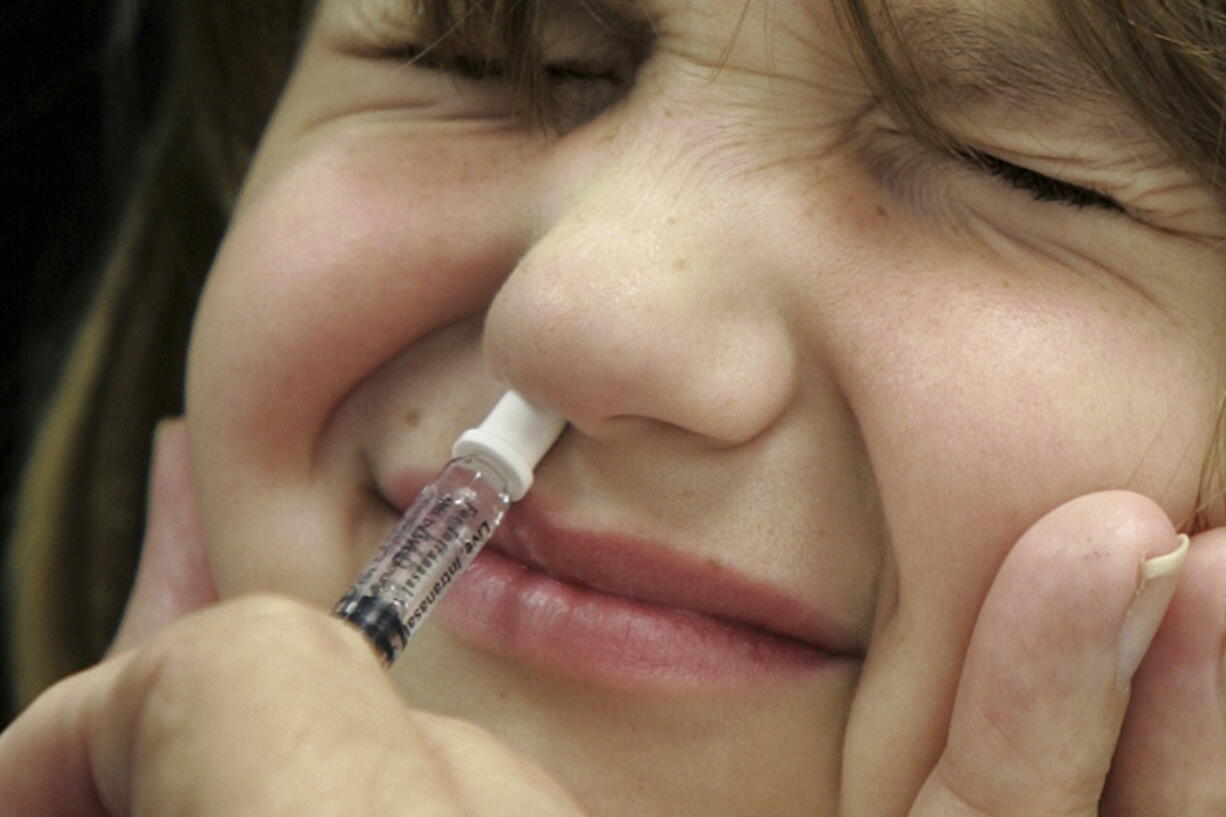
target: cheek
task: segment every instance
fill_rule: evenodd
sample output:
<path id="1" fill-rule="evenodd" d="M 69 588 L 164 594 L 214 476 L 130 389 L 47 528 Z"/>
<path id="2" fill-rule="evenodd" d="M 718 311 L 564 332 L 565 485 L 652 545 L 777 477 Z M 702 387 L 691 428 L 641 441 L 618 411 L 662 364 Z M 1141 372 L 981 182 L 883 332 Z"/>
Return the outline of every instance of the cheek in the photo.
<path id="1" fill-rule="evenodd" d="M 866 332 L 855 339 L 862 356 L 848 392 L 861 424 L 887 516 L 901 589 L 945 606 L 958 599 L 975 606 L 1013 542 L 1039 517 L 1072 497 L 1099 490 L 1127 487 L 1154 498 L 1178 524 L 1189 516 L 1195 499 L 1200 466 L 1199 453 L 1206 450 L 1214 412 L 1213 378 L 1195 344 L 1158 309 L 1136 304 L 1130 293 L 1116 295 L 1089 287 L 1022 286 L 974 290 L 942 284 L 877 300 L 879 320 L 865 320 Z"/>
<path id="2" fill-rule="evenodd" d="M 338 579 L 353 571 L 344 542 L 366 541 L 357 535 L 366 501 L 360 474 L 351 474 L 358 456 L 350 442 L 341 468 L 329 455 L 335 422 L 369 379 L 409 347 L 443 327 L 480 312 L 522 250 L 526 234 L 519 177 L 502 171 L 495 150 L 466 154 L 492 157 L 479 168 L 428 144 L 410 151 L 411 139 L 365 134 L 321 134 L 305 152 L 294 143 L 268 146 L 212 270 L 195 323 L 188 366 L 188 416 L 197 493 L 217 583 L 224 594 L 270 588 L 326 603 L 339 593 Z"/>
<path id="3" fill-rule="evenodd" d="M 505 172 L 495 158 L 480 166 L 443 154 L 446 148 L 423 146 L 410 153 L 392 135 L 315 140 L 323 146 L 287 161 L 244 202 L 214 265 L 196 322 L 189 365 L 188 403 L 195 436 L 223 449 L 241 445 L 240 458 L 289 474 L 304 467 L 329 415 L 357 383 L 412 342 L 486 304 L 518 255 L 531 225 L 524 224 L 520 176 Z"/>

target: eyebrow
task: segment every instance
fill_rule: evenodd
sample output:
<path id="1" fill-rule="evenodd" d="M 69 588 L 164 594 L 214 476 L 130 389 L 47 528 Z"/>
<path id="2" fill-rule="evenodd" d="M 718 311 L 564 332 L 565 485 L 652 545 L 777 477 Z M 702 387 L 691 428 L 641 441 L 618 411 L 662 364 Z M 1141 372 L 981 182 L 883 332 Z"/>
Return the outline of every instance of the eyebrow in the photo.
<path id="1" fill-rule="evenodd" d="M 1010 110 L 1033 119 L 1073 118 L 1087 135 L 1119 143 L 1152 142 L 1152 136 L 1090 60 L 1054 21 L 942 4 L 897 9 L 893 14 L 893 34 L 881 43 L 891 43 L 889 55 L 898 92 L 911 96 L 917 106 L 931 114 L 936 123 L 974 110 L 977 105 L 1006 103 Z"/>
<path id="2" fill-rule="evenodd" d="M 914 8 L 898 12 L 894 22 L 907 57 L 902 64 L 916 69 L 923 89 L 942 88 L 991 91 L 1019 101 L 1096 100 L 1113 93 L 1094 67 L 1057 26 L 1042 20 L 1012 17 L 951 6 Z"/>

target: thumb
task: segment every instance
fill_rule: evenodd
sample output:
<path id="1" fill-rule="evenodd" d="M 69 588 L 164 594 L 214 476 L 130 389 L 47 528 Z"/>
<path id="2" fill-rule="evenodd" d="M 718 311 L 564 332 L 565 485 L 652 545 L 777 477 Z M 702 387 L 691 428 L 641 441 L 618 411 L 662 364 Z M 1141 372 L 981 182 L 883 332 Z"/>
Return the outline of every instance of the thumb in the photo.
<path id="1" fill-rule="evenodd" d="M 945 750 L 919 795 L 910 817 L 941 817 L 971 813 L 1001 817 L 1054 815 L 1084 817 L 1095 816 L 1127 704 L 1130 681 L 1171 599 L 1187 550 L 1187 537 L 1178 537 L 1161 508 L 1137 494 L 1118 491 L 1082 496 L 1049 513 L 1022 536 L 1003 563 L 979 615 L 960 679 Z"/>
<path id="2" fill-rule="evenodd" d="M 113 654 L 142 643 L 168 623 L 190 612 L 215 602 L 218 596 L 205 550 L 202 526 L 197 512 L 189 464 L 189 448 L 186 422 L 181 418 L 161 421 L 155 433 L 147 505 L 145 534 L 135 580 L 117 635 L 108 652 Z"/>
<path id="3" fill-rule="evenodd" d="M 37 699 L 0 737 L 0 814 L 33 817 L 115 817 L 163 814 L 232 817 L 236 815 L 392 816 L 583 817 L 579 804 L 544 771 L 474 725 L 407 709 L 366 639 L 351 626 L 292 600 L 267 597 L 235 600 L 178 620 L 144 645 L 60 682 Z"/>

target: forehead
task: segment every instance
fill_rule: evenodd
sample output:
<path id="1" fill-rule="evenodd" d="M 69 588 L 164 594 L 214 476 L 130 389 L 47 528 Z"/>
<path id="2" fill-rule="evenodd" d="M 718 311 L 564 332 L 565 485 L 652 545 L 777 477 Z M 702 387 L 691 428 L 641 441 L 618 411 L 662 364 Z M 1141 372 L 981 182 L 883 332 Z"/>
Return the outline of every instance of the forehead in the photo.
<path id="1" fill-rule="evenodd" d="M 843 31 L 849 21 L 859 20 L 882 48 L 899 58 L 921 84 L 963 84 L 973 75 L 980 77 L 974 84 L 1092 99 L 1106 90 L 1055 18 L 1050 0 L 561 0 L 591 9 L 599 6 L 620 17 L 637 15 L 666 20 L 684 16 L 690 24 L 722 30 L 748 48 L 766 48 L 781 35 L 816 46 L 835 30 Z"/>
<path id="2" fill-rule="evenodd" d="M 1029 113 L 1049 111 L 1053 105 L 1072 104 L 1083 108 L 1118 107 L 1118 96 L 1104 76 L 1070 38 L 1068 30 L 1056 20 L 1053 3 L 1072 3 L 1076 0 L 609 0 L 612 8 L 659 12 L 660 18 L 687 17 L 690 32 L 704 29 L 724 46 L 719 58 L 767 67 L 764 58 L 776 68 L 806 49 L 816 58 L 810 69 L 832 54 L 830 49 L 880 52 L 889 62 L 891 87 L 929 108 L 957 110 L 988 101 L 1007 103 Z M 576 0 L 589 6 L 597 0 Z M 1086 6 L 1099 0 L 1084 0 Z"/>
<path id="3" fill-rule="evenodd" d="M 968 84 L 1051 96 L 1090 99 L 1100 96 L 1107 90 L 1084 57 L 1053 18 L 1051 5 L 1045 0 L 942 1 L 922 0 L 895 0 L 890 4 L 888 22 L 880 15 L 881 5 L 876 0 L 877 27 L 888 41 L 893 34 L 906 64 L 923 77 L 955 86 Z"/>
<path id="4" fill-rule="evenodd" d="M 705 46 L 693 55 L 715 65 L 747 65 L 770 74 L 790 63 L 812 73 L 835 50 L 860 49 L 866 43 L 880 47 L 898 69 L 892 81 L 903 93 L 926 96 L 926 105 L 967 103 L 978 93 L 1026 106 L 1049 107 L 1052 101 L 1099 101 L 1111 92 L 1053 18 L 1053 4 L 1073 0 L 536 0 L 525 3 L 550 31 L 572 40 L 577 33 L 593 34 L 594 28 L 635 38 L 647 31 L 688 47 Z M 416 16 L 423 7 L 450 7 L 450 18 L 466 30 L 479 20 L 498 29 L 507 0 L 339 0 L 338 5 L 348 5 L 390 16 Z"/>

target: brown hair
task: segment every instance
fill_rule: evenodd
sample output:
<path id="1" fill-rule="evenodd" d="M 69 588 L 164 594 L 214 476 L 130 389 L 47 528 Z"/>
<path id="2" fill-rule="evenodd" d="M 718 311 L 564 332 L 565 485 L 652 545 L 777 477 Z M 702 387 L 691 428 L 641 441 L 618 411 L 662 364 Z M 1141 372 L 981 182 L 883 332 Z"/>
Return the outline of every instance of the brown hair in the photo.
<path id="1" fill-rule="evenodd" d="M 53 680 L 97 660 L 110 640 L 129 587 L 140 539 L 151 430 L 160 417 L 180 412 L 187 333 L 193 307 L 255 144 L 288 73 L 312 0 L 199 0 L 171 4 L 174 35 L 163 100 L 136 157 L 135 178 L 95 298 L 77 335 L 24 474 L 8 569 L 13 602 L 10 629 L 17 698 L 24 702 Z M 1053 13 L 1105 80 L 1133 105 L 1137 115 L 1226 202 L 1226 181 L 1220 175 L 1226 82 L 1226 12 L 1204 0 L 1048 0 Z M 417 0 L 433 30 L 454 38 L 495 36 L 502 45 L 503 66 L 530 114 L 547 106 L 548 81 L 536 46 L 541 0 Z M 933 125 L 902 90 L 899 40 L 888 16 L 874 20 L 862 0 L 841 0 L 844 22 L 862 48 L 863 65 L 887 101 L 919 128 Z M 1219 435 L 1202 487 L 1217 497 L 1225 451 Z M 118 20 L 129 20 L 140 11 L 138 0 L 123 0 Z M 118 25 L 120 54 L 132 46 L 130 30 Z"/>
<path id="2" fill-rule="evenodd" d="M 10 602 L 9 637 L 16 699 L 24 703 L 50 682 L 98 659 L 112 638 L 134 571 L 143 519 L 144 491 L 152 429 L 159 418 L 182 412 L 183 361 L 194 306 L 248 160 L 292 61 L 301 3 L 296 0 L 250 4 L 235 2 L 166 3 L 164 10 L 125 0 L 117 6 L 107 74 L 113 106 L 127 103 L 130 66 L 123 61 L 134 52 L 138 20 L 151 12 L 167 14 L 172 35 L 161 102 L 127 164 L 133 179 L 96 292 L 68 354 L 58 386 L 40 423 L 18 494 L 7 576 Z"/>

